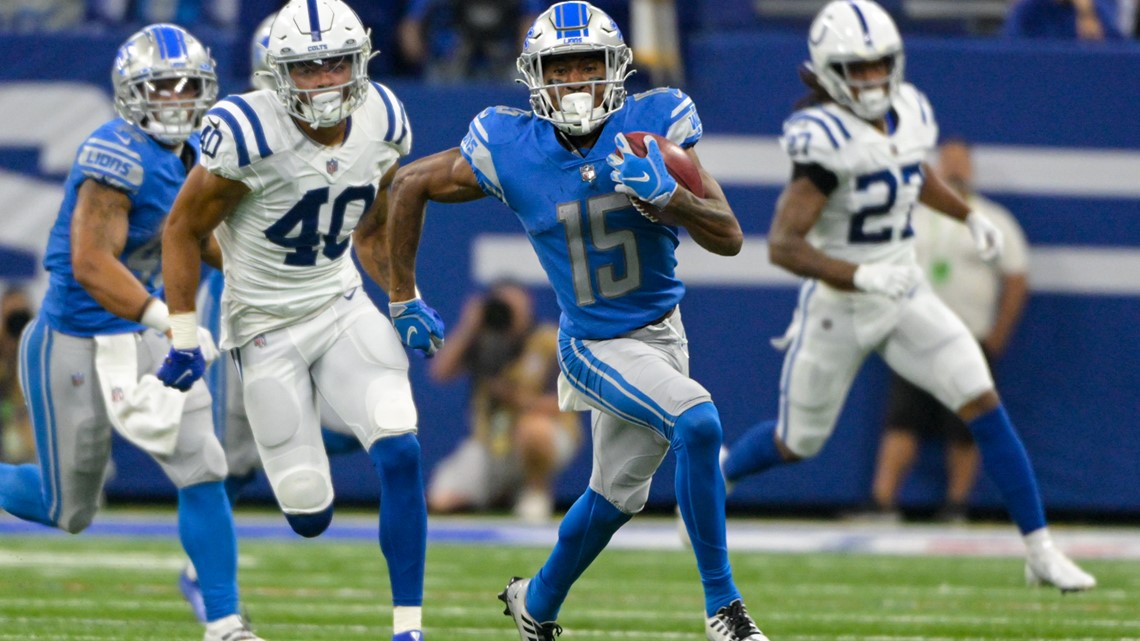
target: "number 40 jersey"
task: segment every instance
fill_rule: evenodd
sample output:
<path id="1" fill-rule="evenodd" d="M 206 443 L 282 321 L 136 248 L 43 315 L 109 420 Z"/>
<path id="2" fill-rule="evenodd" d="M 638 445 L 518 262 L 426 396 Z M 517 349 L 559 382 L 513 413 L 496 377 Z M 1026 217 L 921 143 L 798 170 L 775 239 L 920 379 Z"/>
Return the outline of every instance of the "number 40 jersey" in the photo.
<path id="1" fill-rule="evenodd" d="M 830 103 L 795 111 L 785 122 L 781 143 L 793 163 L 805 165 L 815 164 L 832 173 L 838 181 L 819 219 L 807 236 L 808 242 L 829 256 L 859 264 L 875 262 L 913 262 L 913 233 L 909 218 L 923 185 L 922 163 L 936 142 L 938 130 L 933 111 L 925 96 L 912 85 L 903 83 L 888 115 L 888 131 L 884 133 L 840 106 Z"/>
<path id="2" fill-rule="evenodd" d="M 411 149 L 412 133 L 402 104 L 387 87 L 374 82 L 364 102 L 349 118 L 344 143 L 330 148 L 311 141 L 291 119 L 272 91 L 263 90 L 225 98 L 208 111 L 202 135 L 202 165 L 212 173 L 244 183 L 251 191 L 215 232 L 223 253 L 225 286 L 222 298 L 222 348 L 240 346 L 257 335 L 315 315 L 360 283 L 360 276 L 349 255 L 351 236 L 361 217 L 374 203 L 380 178 Z"/>

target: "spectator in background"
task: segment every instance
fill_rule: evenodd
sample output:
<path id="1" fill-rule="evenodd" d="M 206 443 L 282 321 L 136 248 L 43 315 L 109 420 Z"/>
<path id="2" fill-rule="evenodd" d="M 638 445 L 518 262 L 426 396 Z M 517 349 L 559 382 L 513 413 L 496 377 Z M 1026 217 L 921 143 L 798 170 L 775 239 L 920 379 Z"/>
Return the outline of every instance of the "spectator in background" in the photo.
<path id="1" fill-rule="evenodd" d="M 469 437 L 435 469 L 428 487 L 428 509 L 438 513 L 511 505 L 516 516 L 531 522 L 547 521 L 553 513 L 552 480 L 572 459 L 581 442 L 581 428 L 575 413 L 559 411 L 556 387 L 558 374 L 556 325 L 534 323 L 532 296 L 518 284 L 505 282 L 493 286 L 486 294 L 473 297 L 466 303 L 459 323 L 432 362 L 431 375 L 436 381 L 447 382 L 466 374 L 470 376 Z"/>
<path id="2" fill-rule="evenodd" d="M 914 211 L 915 248 L 920 266 L 926 273 L 936 295 L 963 321 L 972 334 L 978 339 L 991 366 L 1003 354 L 1023 310 L 1028 296 L 1028 249 L 1023 232 L 1008 210 L 972 191 L 973 169 L 969 145 L 961 139 L 950 139 L 941 144 L 938 175 L 966 201 L 972 211 L 981 212 L 1001 230 L 1004 243 L 1002 254 L 993 262 L 985 262 L 978 255 L 968 228 L 921 206 Z M 931 395 L 893 373 L 886 429 L 880 448 L 872 493 L 876 511 L 894 517 L 899 490 L 917 455 L 920 438 L 945 438 L 947 479 L 945 502 L 934 518 L 940 521 L 965 522 L 968 498 L 974 486 L 979 466 L 979 453 L 966 424 Z"/>
<path id="3" fill-rule="evenodd" d="M 18 368 L 19 341 L 22 330 L 34 316 L 29 298 L 21 287 L 9 287 L 0 298 L 0 396 L 0 458 L 7 463 L 24 463 L 33 461 L 35 457 L 35 446 L 33 432 L 19 381 Z"/>
<path id="4" fill-rule="evenodd" d="M 401 52 L 406 62 L 422 70 L 425 78 L 432 81 L 451 82 L 469 79 L 511 81 L 515 76 L 513 63 L 520 40 L 536 14 L 530 6 L 535 3 L 531 0 L 412 0 L 398 28 L 398 40 Z"/>
<path id="5" fill-rule="evenodd" d="M 1114 0 L 1017 0 L 1010 8 L 1004 27 L 1005 35 L 1013 37 L 1053 39 L 1074 39 L 1096 41 L 1121 39 L 1119 10 Z"/>

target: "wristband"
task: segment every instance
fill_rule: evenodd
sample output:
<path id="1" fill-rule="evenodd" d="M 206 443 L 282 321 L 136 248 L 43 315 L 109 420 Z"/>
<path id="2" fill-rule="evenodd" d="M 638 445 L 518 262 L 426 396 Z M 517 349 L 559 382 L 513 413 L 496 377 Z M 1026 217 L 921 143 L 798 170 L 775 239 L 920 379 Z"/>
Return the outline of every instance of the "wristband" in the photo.
<path id="1" fill-rule="evenodd" d="M 159 332 L 164 333 L 170 329 L 170 319 L 167 305 L 161 300 L 154 297 L 149 297 L 138 322 Z"/>
<path id="2" fill-rule="evenodd" d="M 199 346 L 197 318 L 195 312 L 185 312 L 170 315 L 169 320 L 171 332 L 171 339 L 174 349 L 182 350 L 195 348 Z"/>

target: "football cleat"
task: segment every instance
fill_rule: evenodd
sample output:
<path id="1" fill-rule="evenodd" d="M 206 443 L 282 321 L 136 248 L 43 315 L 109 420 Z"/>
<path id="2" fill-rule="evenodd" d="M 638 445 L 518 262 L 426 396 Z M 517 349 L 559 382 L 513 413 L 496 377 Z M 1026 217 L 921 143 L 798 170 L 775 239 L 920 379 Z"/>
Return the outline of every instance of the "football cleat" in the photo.
<path id="1" fill-rule="evenodd" d="M 264 641 L 250 630 L 248 623 L 239 615 L 233 614 L 207 624 L 204 641 Z"/>
<path id="2" fill-rule="evenodd" d="M 713 616 L 706 619 L 706 636 L 708 641 L 768 641 L 767 637 L 761 632 L 739 598 L 729 604 L 720 608 Z"/>
<path id="3" fill-rule="evenodd" d="M 520 577 L 513 577 L 498 597 L 505 605 L 504 615 L 511 616 L 514 620 L 519 631 L 521 641 L 552 641 L 562 633 L 562 627 L 553 621 L 542 623 L 536 622 L 526 609 L 525 601 L 527 588 L 531 579 L 524 579 Z"/>
<path id="4" fill-rule="evenodd" d="M 192 567 L 188 564 L 179 575 L 178 580 L 178 586 L 183 596 L 189 605 L 193 614 L 198 621 L 203 624 L 207 622 L 207 618 L 205 606 L 200 585 L 196 577 L 192 578 L 190 574 Z"/>
<path id="5" fill-rule="evenodd" d="M 1081 569 L 1062 552 L 1051 545 L 1039 550 L 1029 552 L 1026 559 L 1025 576 L 1027 584 L 1031 586 L 1040 586 L 1051 585 L 1059 589 L 1064 593 L 1089 590 L 1096 587 L 1096 579 Z"/>

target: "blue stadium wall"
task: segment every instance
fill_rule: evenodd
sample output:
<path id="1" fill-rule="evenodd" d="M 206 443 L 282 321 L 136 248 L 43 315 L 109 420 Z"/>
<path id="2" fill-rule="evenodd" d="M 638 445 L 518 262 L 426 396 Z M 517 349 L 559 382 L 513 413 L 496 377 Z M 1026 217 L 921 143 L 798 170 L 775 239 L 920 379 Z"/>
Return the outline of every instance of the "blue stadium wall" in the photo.
<path id="1" fill-rule="evenodd" d="M 1140 50 L 1128 46 L 1089 48 L 1066 44 L 1028 45 L 998 41 L 911 40 L 907 42 L 907 77 L 931 96 L 943 131 L 976 142 L 982 189 L 1017 214 L 1033 246 L 1032 293 L 1023 323 L 995 375 L 1036 467 L 1047 508 L 1057 513 L 1140 517 L 1140 338 L 1140 117 Z M 690 42 L 688 90 L 701 110 L 707 136 L 698 148 L 708 168 L 721 179 L 748 237 L 745 253 L 732 259 L 710 257 L 685 245 L 680 270 L 690 287 L 683 309 L 691 342 L 692 374 L 714 393 L 730 443 L 754 422 L 775 415 L 780 356 L 767 342 L 784 331 L 794 305 L 796 282 L 767 264 L 763 240 L 787 165 L 774 146 L 781 122 L 802 90 L 793 71 L 807 52 L 798 36 L 729 34 Z M 0 279 L 43 283 L 38 254 L 59 201 L 59 185 L 75 148 L 60 142 L 85 136 L 109 110 L 109 64 L 120 37 L 5 36 L 0 42 L 0 75 L 0 197 L 5 202 L 0 229 Z M 493 279 L 509 275 L 532 285 L 541 316 L 553 320 L 558 312 L 511 213 L 494 200 L 458 206 L 430 206 L 418 267 L 419 285 L 448 322 L 455 322 L 468 293 Z M 884 401 L 886 369 L 872 356 L 851 394 L 834 436 L 817 459 L 745 482 L 729 500 L 733 507 L 823 509 L 856 505 L 868 497 Z M 473 115 L 490 103 L 526 107 L 525 92 L 511 87 L 431 87 L 390 82 L 409 110 L 415 135 L 413 159 L 457 144 Z M 465 385 L 437 385 L 426 377 L 426 362 L 413 355 L 412 369 L 427 471 L 464 436 Z M 117 475 L 108 488 L 111 498 L 150 499 L 174 496 L 155 464 L 127 446 L 116 442 Z M 367 457 L 356 453 L 333 461 L 337 494 L 345 501 L 374 501 L 377 483 Z M 905 506 L 932 507 L 942 490 L 938 450 L 928 447 L 902 497 Z M 559 503 L 569 504 L 588 483 L 590 455 L 584 450 L 556 484 Z M 655 480 L 650 505 L 665 508 L 672 503 L 673 462 L 670 456 Z M 995 488 L 983 477 L 971 501 L 978 509 L 1001 506 Z M 213 38 L 213 50 L 223 69 L 245 50 L 244 46 Z M 223 93 L 244 90 L 244 78 L 223 77 Z M 269 498 L 267 486 L 259 480 L 254 497 Z"/>

